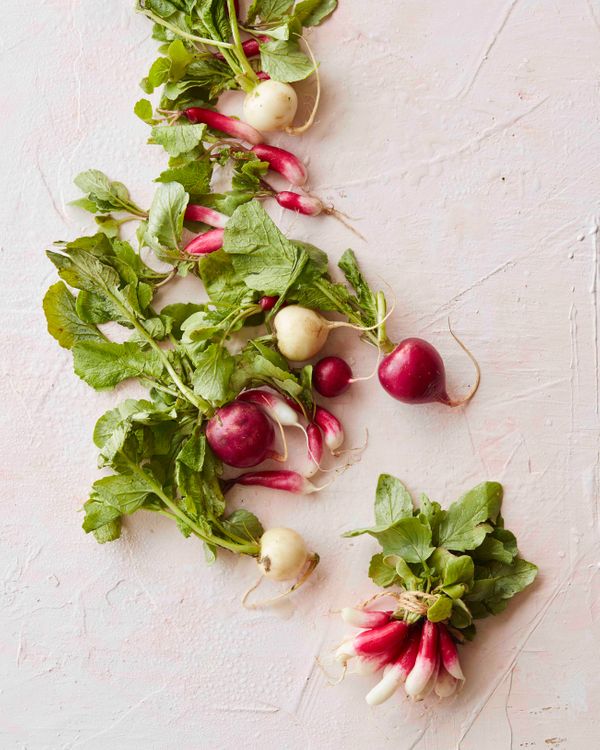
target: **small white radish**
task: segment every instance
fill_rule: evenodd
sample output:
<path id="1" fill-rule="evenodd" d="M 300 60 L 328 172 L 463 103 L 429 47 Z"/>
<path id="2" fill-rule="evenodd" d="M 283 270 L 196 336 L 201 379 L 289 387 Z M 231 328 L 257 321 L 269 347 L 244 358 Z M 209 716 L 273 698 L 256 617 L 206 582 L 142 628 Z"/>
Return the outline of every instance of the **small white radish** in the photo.
<path id="1" fill-rule="evenodd" d="M 244 118 L 247 124 L 260 131 L 271 132 L 284 129 L 290 125 L 295 117 L 298 103 L 296 92 L 290 84 L 272 80 L 265 80 L 260 83 L 250 92 L 246 95 L 243 106 Z"/>
<path id="2" fill-rule="evenodd" d="M 414 666 L 407 677 L 405 685 L 406 692 L 410 697 L 417 698 L 422 695 L 428 686 L 428 684 L 435 671 L 438 660 L 438 630 L 435 623 L 426 620 L 423 626 L 418 653 Z"/>
<path id="3" fill-rule="evenodd" d="M 360 609 L 346 607 L 341 610 L 341 616 L 344 622 L 358 628 L 371 629 L 385 624 L 390 621 L 392 611 L 387 611 Z"/>
<path id="4" fill-rule="evenodd" d="M 349 323 L 341 321 L 328 321 L 315 310 L 298 305 L 289 305 L 279 310 L 273 319 L 273 323 L 277 338 L 277 344 L 280 351 L 288 359 L 294 361 L 304 361 L 312 358 L 322 349 L 326 342 L 330 331 L 335 328 L 344 327 L 359 328 Z"/>
<path id="5" fill-rule="evenodd" d="M 391 664 L 387 666 L 383 677 L 367 695 L 365 699 L 369 705 L 378 705 L 386 701 L 391 697 L 406 678 L 414 666 L 419 648 L 421 629 L 419 625 L 414 625 L 409 627 L 409 633 L 407 638 L 403 645 L 400 656 Z"/>
<path id="6" fill-rule="evenodd" d="M 262 573 L 266 578 L 277 581 L 291 580 L 297 578 L 302 572 L 312 557 L 302 536 L 292 529 L 280 527 L 267 530 L 260 539 L 260 552 L 258 563 Z"/>

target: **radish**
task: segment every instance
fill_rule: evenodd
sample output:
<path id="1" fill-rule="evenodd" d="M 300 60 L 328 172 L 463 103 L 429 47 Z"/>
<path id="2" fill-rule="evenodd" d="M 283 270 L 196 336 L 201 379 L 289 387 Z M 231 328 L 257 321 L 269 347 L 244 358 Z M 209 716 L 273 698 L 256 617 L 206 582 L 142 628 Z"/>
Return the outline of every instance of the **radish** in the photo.
<path id="1" fill-rule="evenodd" d="M 194 204 L 189 204 L 186 209 L 184 217 L 186 221 L 192 221 L 201 222 L 217 228 L 224 228 L 230 216 L 228 216 L 205 206 Z"/>
<path id="2" fill-rule="evenodd" d="M 311 462 L 311 467 L 306 476 L 311 476 L 319 470 L 323 453 L 323 436 L 321 430 L 317 424 L 313 422 L 308 424 L 306 431 L 309 458 Z"/>
<path id="3" fill-rule="evenodd" d="M 365 700 L 370 705 L 378 705 L 388 700 L 405 680 L 413 668 L 418 654 L 421 635 L 421 629 L 420 624 L 410 625 L 408 637 L 403 645 L 402 651 L 398 658 L 386 668 L 383 678 L 366 696 Z"/>
<path id="4" fill-rule="evenodd" d="M 312 358 L 322 349 L 326 342 L 330 331 L 336 328 L 348 327 L 360 330 L 366 330 L 360 327 L 344 321 L 328 321 L 315 310 L 298 305 L 290 305 L 278 311 L 273 320 L 273 324 L 277 338 L 277 345 L 282 354 L 288 359 L 294 361 L 304 361 Z"/>
<path id="5" fill-rule="evenodd" d="M 433 672 L 422 691 L 418 695 L 413 696 L 415 701 L 422 701 L 433 691 L 438 679 L 439 672 L 441 665 L 439 650 L 435 654 L 435 664 Z"/>
<path id="6" fill-rule="evenodd" d="M 260 552 L 258 560 L 259 567 L 263 575 L 271 580 L 280 581 L 295 579 L 301 574 L 313 557 L 312 553 L 310 553 L 302 536 L 292 529 L 286 528 L 273 528 L 266 531 L 260 539 Z"/>
<path id="7" fill-rule="evenodd" d="M 217 410 L 213 417 L 208 421 L 206 429 L 206 438 L 212 450 L 224 463 L 237 468 L 253 467 L 268 458 L 279 458 L 272 450 L 274 438 L 274 431 L 272 423 L 258 406 L 240 401 L 235 401 Z"/>
<path id="8" fill-rule="evenodd" d="M 451 400 L 447 394 L 445 370 L 442 358 L 434 347 L 425 340 L 418 338 L 407 338 L 400 342 L 381 362 L 378 369 L 379 380 L 384 389 L 394 398 L 405 403 L 415 404 L 439 402 L 451 407 L 459 406 L 470 401 L 478 389 L 480 380 L 480 372 L 478 364 L 471 353 L 453 333 L 452 334 L 474 363 L 476 370 L 476 380 L 469 393 L 461 400 Z"/>
<path id="9" fill-rule="evenodd" d="M 184 114 L 191 123 L 203 123 L 214 129 L 255 145 L 263 142 L 264 138 L 261 133 L 249 125 L 237 119 L 223 115 L 213 110 L 197 107 L 191 107 L 184 110 Z"/>
<path id="10" fill-rule="evenodd" d="M 323 432 L 325 443 L 333 455 L 337 455 L 341 446 L 344 441 L 344 433 L 343 428 L 340 422 L 333 414 L 322 407 L 316 405 L 314 417 L 315 422 Z"/>
<path id="11" fill-rule="evenodd" d="M 259 299 L 258 303 L 261 309 L 265 312 L 272 310 L 279 298 L 278 296 L 273 296 L 265 295 Z"/>
<path id="12" fill-rule="evenodd" d="M 291 408 L 285 400 L 279 396 L 271 392 L 258 389 L 250 389 L 239 393 L 237 400 L 255 404 L 261 407 L 272 420 L 285 426 L 290 426 L 297 427 L 304 432 L 304 427 L 299 423 L 297 410 Z"/>
<path id="13" fill-rule="evenodd" d="M 436 695 L 441 698 L 445 698 L 451 696 L 456 690 L 460 681 L 454 677 L 441 665 L 434 688 Z"/>
<path id="14" fill-rule="evenodd" d="M 253 147 L 252 151 L 257 155 L 260 160 L 268 163 L 270 169 L 280 174 L 291 183 L 296 186 L 300 187 L 306 183 L 308 175 L 305 165 L 292 153 L 283 149 L 264 144 L 260 144 Z M 291 192 L 290 195 L 296 195 Z"/>
<path id="15" fill-rule="evenodd" d="M 327 397 L 336 397 L 347 391 L 353 381 L 351 368 L 342 358 L 335 356 L 331 356 L 320 359 L 313 368 L 312 382 L 315 389 L 320 395 Z"/>
<path id="16" fill-rule="evenodd" d="M 464 680 L 465 678 L 459 661 L 458 652 L 454 641 L 448 630 L 442 622 L 438 626 L 439 634 L 440 650 L 443 667 L 451 676 L 458 680 Z"/>
<path id="17" fill-rule="evenodd" d="M 421 635 L 419 649 L 414 666 L 406 678 L 405 688 L 408 695 L 415 698 L 421 695 L 426 689 L 430 680 L 435 673 L 438 656 L 438 630 L 435 623 L 425 620 Z"/>
<path id="18" fill-rule="evenodd" d="M 386 624 L 378 627 L 363 631 L 351 639 L 343 643 L 336 651 L 336 660 L 345 666 L 352 657 L 356 657 L 362 671 L 377 671 L 396 659 L 400 651 L 408 630 L 408 626 L 403 620 L 392 620 Z"/>
<path id="19" fill-rule="evenodd" d="M 302 195 L 288 191 L 280 191 L 273 196 L 280 206 L 286 209 L 292 210 L 304 215 L 317 216 L 325 210 L 323 203 L 316 197 L 308 195 Z"/>
<path id="20" fill-rule="evenodd" d="M 260 45 L 258 39 L 251 38 L 244 41 L 241 45 L 244 55 L 248 58 L 256 57 L 260 52 Z M 224 61 L 225 59 L 224 55 L 219 52 L 214 52 L 212 57 Z M 259 41 L 269 41 L 269 37 L 261 36 Z"/>
<path id="21" fill-rule="evenodd" d="M 341 610 L 341 618 L 347 623 L 355 627 L 369 629 L 378 627 L 389 622 L 392 614 L 392 611 L 387 611 L 360 609 L 346 607 Z"/>
<path id="22" fill-rule="evenodd" d="M 200 255 L 212 253 L 222 248 L 223 244 L 224 229 L 220 228 L 216 228 L 198 235 L 191 240 L 184 248 L 185 252 L 195 255 Z"/>
<path id="23" fill-rule="evenodd" d="M 246 95 L 243 106 L 245 120 L 252 129 L 256 128 L 261 131 L 270 132 L 282 130 L 291 125 L 296 113 L 298 102 L 296 92 L 290 84 L 269 79 L 261 82 L 251 91 Z M 260 143 L 262 140 L 254 142 Z"/>
<path id="24" fill-rule="evenodd" d="M 263 71 L 257 71 L 256 74 L 257 78 L 261 81 L 271 80 L 269 74 Z"/>
<path id="25" fill-rule="evenodd" d="M 325 488 L 313 485 L 308 479 L 297 472 L 289 470 L 267 470 L 263 471 L 248 472 L 230 480 L 232 484 L 240 484 L 246 486 L 262 486 L 272 489 L 284 491 L 296 494 L 311 494 Z M 254 464 L 246 464 L 249 466 Z"/>

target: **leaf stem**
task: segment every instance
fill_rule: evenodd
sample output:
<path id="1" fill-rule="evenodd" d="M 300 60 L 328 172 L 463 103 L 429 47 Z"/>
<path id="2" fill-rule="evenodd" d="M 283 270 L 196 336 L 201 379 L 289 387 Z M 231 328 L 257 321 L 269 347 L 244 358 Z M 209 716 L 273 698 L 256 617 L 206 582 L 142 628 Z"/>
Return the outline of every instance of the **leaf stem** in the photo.
<path id="1" fill-rule="evenodd" d="M 187 40 L 197 42 L 211 46 L 214 46 L 226 50 L 234 49 L 234 45 L 230 43 L 224 42 L 202 37 L 186 32 L 173 24 L 166 21 L 143 6 L 141 0 L 138 1 L 134 10 L 146 16 L 155 23 L 168 29 L 177 35 Z"/>
<path id="2" fill-rule="evenodd" d="M 244 90 L 250 91 L 259 84 L 259 80 L 255 72 L 245 54 L 241 41 L 236 13 L 234 0 L 227 0 L 227 5 L 235 52 L 236 56 L 244 74 L 244 78 L 248 79 L 249 83 L 248 87 L 244 87 L 244 82 L 240 80 L 240 84 Z"/>

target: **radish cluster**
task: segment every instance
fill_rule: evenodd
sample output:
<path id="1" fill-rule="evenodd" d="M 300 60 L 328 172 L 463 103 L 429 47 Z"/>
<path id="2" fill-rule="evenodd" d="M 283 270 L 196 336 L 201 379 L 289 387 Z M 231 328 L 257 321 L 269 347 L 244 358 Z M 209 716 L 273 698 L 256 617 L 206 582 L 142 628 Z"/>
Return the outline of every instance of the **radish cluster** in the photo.
<path id="1" fill-rule="evenodd" d="M 366 702 L 370 705 L 377 705 L 387 700 L 403 685 L 408 697 L 417 701 L 422 700 L 433 691 L 440 698 L 450 697 L 463 683 L 464 677 L 459 660 L 456 645 L 447 627 L 442 623 L 434 623 L 427 620 L 420 620 L 412 624 L 395 618 L 391 611 L 386 612 L 346 608 L 342 612 L 342 617 L 346 623 L 365 629 L 357 635 L 345 641 L 336 651 L 336 660 L 345 667 L 351 659 L 356 672 L 366 674 L 383 672 L 381 679 L 366 696 Z"/>

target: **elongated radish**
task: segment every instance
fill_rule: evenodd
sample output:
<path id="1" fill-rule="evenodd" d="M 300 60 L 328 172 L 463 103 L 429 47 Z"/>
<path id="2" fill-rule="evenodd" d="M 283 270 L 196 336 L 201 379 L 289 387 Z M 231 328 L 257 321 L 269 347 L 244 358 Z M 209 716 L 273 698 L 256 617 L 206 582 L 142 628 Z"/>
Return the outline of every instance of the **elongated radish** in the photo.
<path id="1" fill-rule="evenodd" d="M 195 255 L 200 255 L 212 253 L 222 248 L 223 244 L 224 229 L 220 228 L 216 228 L 198 235 L 191 240 L 185 247 L 185 252 Z"/>
<path id="2" fill-rule="evenodd" d="M 289 470 L 264 470 L 266 471 L 247 472 L 231 480 L 232 483 L 247 486 L 260 486 L 272 489 L 279 490 L 295 494 L 311 494 L 319 491 L 325 488 L 315 486 L 304 476 L 295 471 Z"/>
<path id="3" fill-rule="evenodd" d="M 262 310 L 266 312 L 270 311 L 274 307 L 277 302 L 279 298 L 278 296 L 273 296 L 265 295 L 259 299 L 258 303 Z"/>
<path id="4" fill-rule="evenodd" d="M 323 435 L 318 425 L 314 422 L 308 424 L 306 430 L 308 451 L 308 455 L 311 463 L 311 467 L 306 476 L 311 476 L 319 470 L 323 454 Z"/>
<path id="5" fill-rule="evenodd" d="M 193 221 L 202 222 L 216 228 L 224 228 L 229 218 L 228 216 L 205 206 L 195 204 L 191 204 L 186 207 L 184 219 L 187 221 Z"/>
<path id="6" fill-rule="evenodd" d="M 206 429 L 206 438 L 213 452 L 225 463 L 233 467 L 242 468 L 254 466 L 269 458 L 279 458 L 272 449 L 274 438 L 274 431 L 272 423 L 260 408 L 254 404 L 241 401 L 235 401 L 217 410 L 213 417 L 208 421 Z"/>
<path id="7" fill-rule="evenodd" d="M 260 43 L 258 39 L 252 38 L 242 42 L 242 47 L 244 54 L 247 58 L 252 58 L 257 56 L 260 52 Z M 213 57 L 220 60 L 225 60 L 223 54 L 217 51 L 213 53 Z M 269 41 L 269 37 L 264 36 L 260 37 L 260 41 Z"/>
<path id="8" fill-rule="evenodd" d="M 340 421 L 332 413 L 320 406 L 315 406 L 314 422 L 319 426 L 323 433 L 325 444 L 333 455 L 337 455 L 340 448 L 344 441 L 344 432 Z"/>
<path id="9" fill-rule="evenodd" d="M 406 679 L 413 668 L 418 654 L 421 634 L 421 628 L 420 623 L 410 626 L 407 638 L 404 643 L 400 654 L 396 660 L 387 666 L 383 677 L 380 681 L 366 696 L 366 702 L 370 705 L 378 705 L 389 699 Z"/>
<path id="10" fill-rule="evenodd" d="M 303 195 L 289 191 L 280 191 L 273 196 L 280 206 L 286 209 L 295 211 L 301 214 L 311 216 L 316 216 L 322 213 L 325 209 L 323 203 L 316 197 L 308 195 Z"/>
<path id="11" fill-rule="evenodd" d="M 386 611 L 361 609 L 346 607 L 341 610 L 341 618 L 347 623 L 355 627 L 369 629 L 378 627 L 389 622 L 392 614 L 392 611 Z"/>
<path id="12" fill-rule="evenodd" d="M 283 149 L 265 144 L 260 144 L 253 147 L 252 151 L 258 156 L 260 160 L 268 163 L 270 169 L 280 174 L 291 183 L 296 186 L 300 187 L 306 183 L 308 175 L 306 167 L 295 155 L 288 151 Z"/>
<path id="13" fill-rule="evenodd" d="M 378 627 L 363 631 L 350 640 L 342 644 L 336 651 L 335 657 L 337 661 L 344 665 L 353 657 L 357 657 L 362 667 L 366 670 L 376 671 L 397 658 L 408 631 L 408 625 L 402 620 L 392 620 L 386 624 Z"/>
<path id="14" fill-rule="evenodd" d="M 459 680 L 464 680 L 465 678 L 461 668 L 456 645 L 448 630 L 443 623 L 438 624 L 440 647 L 440 651 L 443 667 L 450 675 Z"/>
<path id="15" fill-rule="evenodd" d="M 272 80 L 261 81 L 245 98 L 243 108 L 245 121 L 252 127 L 261 131 L 270 132 L 284 129 L 291 124 L 295 116 L 298 102 L 296 92 L 290 84 Z"/>
<path id="16" fill-rule="evenodd" d="M 260 132 L 250 125 L 244 122 L 209 109 L 197 107 L 191 107 L 184 110 L 184 114 L 191 123 L 203 123 L 214 129 L 255 145 L 263 142 L 264 138 Z"/>
<path id="17" fill-rule="evenodd" d="M 441 665 L 434 688 L 436 695 L 441 698 L 445 698 L 451 696 L 456 690 L 460 681 L 453 676 Z"/>
<path id="18" fill-rule="evenodd" d="M 438 630 L 435 623 L 426 620 L 423 626 L 420 641 L 419 649 L 415 663 L 412 669 L 406 679 L 405 688 L 408 695 L 412 697 L 417 697 L 423 693 L 436 668 L 438 651 Z"/>
<path id="19" fill-rule="evenodd" d="M 299 421 L 297 412 L 289 406 L 285 400 L 272 392 L 259 389 L 250 389 L 239 393 L 237 400 L 255 404 L 263 409 L 271 419 L 285 426 L 299 427 L 304 433 L 304 429 Z"/>
<path id="20" fill-rule="evenodd" d="M 431 676 L 427 682 L 424 688 L 419 694 L 412 696 L 415 701 L 422 701 L 433 691 L 438 679 L 439 671 L 441 666 L 441 662 L 440 655 L 438 650 L 436 654 L 435 660 L 435 664 L 433 672 Z"/>
<path id="21" fill-rule="evenodd" d="M 259 567 L 264 576 L 276 581 L 289 580 L 296 578 L 300 575 L 312 556 L 308 549 L 302 536 L 292 529 L 286 528 L 271 528 L 263 534 L 260 541 L 260 552 L 258 560 Z"/>
<path id="22" fill-rule="evenodd" d="M 257 78 L 261 81 L 271 80 L 269 74 L 263 71 L 257 71 L 256 74 Z"/>

